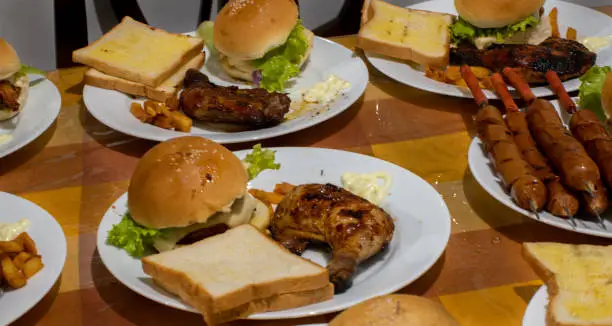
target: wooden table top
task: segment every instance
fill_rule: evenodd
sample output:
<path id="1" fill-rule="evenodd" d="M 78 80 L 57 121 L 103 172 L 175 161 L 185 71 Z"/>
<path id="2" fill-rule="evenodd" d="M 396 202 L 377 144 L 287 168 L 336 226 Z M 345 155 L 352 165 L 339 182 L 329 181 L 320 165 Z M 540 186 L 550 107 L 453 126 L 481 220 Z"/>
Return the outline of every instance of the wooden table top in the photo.
<path id="1" fill-rule="evenodd" d="M 467 166 L 467 150 L 474 133 L 472 120 L 476 107 L 471 100 L 448 97 L 422 91 L 397 83 L 369 66 L 370 82 L 363 97 L 344 113 L 320 125 L 296 133 L 261 142 L 265 146 L 307 146 L 333 148 L 368 154 L 397 164 L 415 173 L 429 182 L 442 194 L 452 214 L 452 234 L 446 252 L 427 273 L 400 292 L 426 296 L 442 303 L 462 325 L 481 326 L 520 326 L 527 303 L 542 283 L 519 254 L 523 241 L 551 241 L 575 243 L 609 243 L 611 241 L 564 231 L 534 221 L 507 208 L 488 195 L 475 181 Z M 68 255 L 62 276 L 45 298 L 15 323 L 15 325 L 193 325 L 204 324 L 200 316 L 166 307 L 145 298 L 130 290 L 113 277 L 102 263 L 96 249 L 96 231 L 100 220 L 110 204 L 126 191 L 129 178 L 139 158 L 156 143 L 124 135 L 103 125 L 89 114 L 82 101 L 83 66 L 50 72 L 49 77 L 62 93 L 62 107 L 58 119 L 42 136 L 19 151 L 0 160 L 0 190 L 16 194 L 36 203 L 51 213 L 61 224 L 68 240 Z M 301 325 L 327 322 L 334 314 L 306 319 L 283 321 L 237 321 L 231 325 Z M 353 35 L 333 39 L 353 50 L 356 40 Z M 249 148 L 253 143 L 227 146 L 233 150 Z M 612 6 L 597 9 L 612 16 Z"/>

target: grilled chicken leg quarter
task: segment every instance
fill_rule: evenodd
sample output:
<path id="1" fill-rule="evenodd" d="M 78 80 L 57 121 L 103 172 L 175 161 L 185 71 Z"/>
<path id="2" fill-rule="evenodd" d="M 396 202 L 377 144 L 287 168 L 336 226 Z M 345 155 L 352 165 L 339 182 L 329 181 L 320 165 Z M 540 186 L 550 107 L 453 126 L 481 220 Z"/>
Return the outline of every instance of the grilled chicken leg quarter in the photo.
<path id="1" fill-rule="evenodd" d="M 341 292 L 350 287 L 352 276 L 358 264 L 378 253 L 390 243 L 394 230 L 393 220 L 384 210 L 364 199 L 355 195 L 345 189 L 329 184 L 307 184 L 298 186 L 285 196 L 276 209 L 271 226 L 272 236 L 285 247 L 296 254 L 301 254 L 310 242 L 320 242 L 328 244 L 332 248 L 333 256 L 327 267 L 330 275 L 330 280 L 334 285 L 337 292 Z"/>

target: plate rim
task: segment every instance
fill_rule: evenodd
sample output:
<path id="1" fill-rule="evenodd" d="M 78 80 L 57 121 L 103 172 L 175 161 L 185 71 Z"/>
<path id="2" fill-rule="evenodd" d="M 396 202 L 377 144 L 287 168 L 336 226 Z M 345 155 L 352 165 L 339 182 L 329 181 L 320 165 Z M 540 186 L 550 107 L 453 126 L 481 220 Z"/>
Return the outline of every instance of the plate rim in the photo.
<path id="1" fill-rule="evenodd" d="M 544 317 L 546 314 L 546 306 L 542 307 L 537 304 L 541 301 L 549 302 L 548 301 L 547 285 L 543 283 L 538 289 L 533 296 L 529 302 L 524 313 L 522 322 L 522 326 L 545 326 L 544 324 L 536 325 L 529 323 L 530 319 L 535 318 L 540 315 L 543 309 Z"/>
<path id="2" fill-rule="evenodd" d="M 327 152 L 337 152 L 367 159 L 379 161 L 385 164 L 392 165 L 415 178 L 430 192 L 438 195 L 438 205 L 444 215 L 444 224 L 438 226 L 441 246 L 438 250 L 432 251 L 430 261 L 423 265 L 422 271 L 416 275 L 411 279 L 406 279 L 394 286 L 378 291 L 370 291 L 374 293 L 362 298 L 359 298 L 357 302 L 350 304 L 338 305 L 315 312 L 304 313 L 281 317 L 267 316 L 268 313 L 260 313 L 251 315 L 246 319 L 253 320 L 288 320 L 292 319 L 310 317 L 332 313 L 347 309 L 353 305 L 376 296 L 393 293 L 404 288 L 417 280 L 431 269 L 434 264 L 442 257 L 448 245 L 451 234 L 451 221 L 452 217 L 445 201 L 441 194 L 427 181 L 411 171 L 391 162 L 375 157 L 359 153 L 335 149 L 315 147 L 271 147 L 266 149 L 277 151 L 289 150 L 290 151 L 302 151 L 307 150 Z M 197 311 L 183 309 L 168 302 L 153 299 L 139 292 L 137 288 L 127 284 L 117 277 L 114 272 L 109 269 L 107 264 L 99 249 L 98 250 L 101 260 L 109 272 L 120 282 L 131 290 L 148 299 L 172 308 L 190 312 L 197 313 Z M 109 207 L 100 221 L 100 226 L 105 220 L 107 215 L 114 213 L 113 208 L 128 195 L 126 191 L 114 201 Z M 106 246 L 106 232 L 102 228 L 98 227 L 96 244 Z M 238 156 L 250 152 L 250 150 L 241 150 L 232 152 Z M 189 306 L 186 302 L 185 305 Z"/>
<path id="3" fill-rule="evenodd" d="M 437 81 L 430 87 L 427 85 L 416 83 L 408 83 L 394 75 L 388 74 L 381 69 L 376 60 L 392 61 L 392 59 L 385 58 L 370 52 L 364 50 L 364 56 L 373 67 L 379 72 L 385 76 L 399 83 L 424 91 L 440 95 L 461 98 L 473 98 L 471 93 L 462 91 L 460 88 L 449 84 L 445 84 Z M 570 12 L 573 9 L 580 8 L 580 10 L 586 10 L 592 14 L 607 18 L 612 26 L 612 17 L 605 14 L 592 8 L 575 3 L 559 0 L 549 0 L 546 2 L 551 3 L 555 6 L 562 6 L 567 7 Z M 443 3 L 448 2 L 448 6 L 452 6 L 452 2 L 445 0 L 429 0 L 406 6 L 404 8 L 420 8 L 431 3 Z M 538 86 L 531 89 L 538 88 L 537 97 L 546 97 L 555 95 L 551 88 L 547 86 Z M 580 84 L 572 81 L 579 79 L 575 78 L 563 83 L 566 88 L 569 92 L 577 91 Z M 488 99 L 500 99 L 495 92 L 488 90 L 483 90 Z M 510 87 L 509 89 L 511 94 L 514 98 L 520 98 L 519 94 Z M 446 91 L 442 91 L 440 87 L 444 85 L 454 87 Z M 571 87 L 567 87 L 569 82 L 576 84 Z M 604 26 L 604 28 L 609 26 Z"/>
<path id="4" fill-rule="evenodd" d="M 125 128 L 127 130 L 120 130 L 101 115 L 96 113 L 96 110 L 91 109 L 92 105 L 91 92 L 101 88 L 85 84 L 83 88 L 83 101 L 88 112 L 97 120 L 106 126 L 117 131 L 136 138 L 145 139 L 159 142 L 182 136 L 195 136 L 207 138 L 215 141 L 221 144 L 236 144 L 257 141 L 274 138 L 301 131 L 315 126 L 330 120 L 351 108 L 364 95 L 370 80 L 369 71 L 362 57 L 353 55 L 355 52 L 341 44 L 326 38 L 315 36 L 315 39 L 320 42 L 324 42 L 330 45 L 338 47 L 347 54 L 352 54 L 350 60 L 356 60 L 359 67 L 358 72 L 350 74 L 362 74 L 365 78 L 358 84 L 353 84 L 355 95 L 354 100 L 350 100 L 344 105 L 339 105 L 337 110 L 328 110 L 323 116 L 323 114 L 297 125 L 292 128 L 278 130 L 271 132 L 266 132 L 262 135 L 257 135 L 237 137 L 233 139 L 225 139 L 217 140 L 214 134 L 208 135 L 204 134 L 180 132 L 162 129 L 160 133 L 143 135 Z M 192 36 L 195 32 L 184 33 Z M 115 90 L 105 90 L 121 93 Z M 316 46 L 312 51 L 316 51 Z"/>
<path id="5" fill-rule="evenodd" d="M 62 227 L 53 215 L 39 205 L 25 198 L 8 192 L 0 191 L 0 197 L 7 197 L 14 201 L 20 201 L 37 209 L 55 225 L 60 232 L 61 237 L 56 240 L 62 243 L 61 250 L 61 255 L 62 259 L 59 259 L 60 263 L 56 266 L 58 267 L 56 275 L 52 274 L 50 275 L 49 280 L 51 280 L 42 287 L 43 291 L 38 291 L 36 296 L 28 297 L 30 298 L 35 298 L 25 305 L 27 308 L 21 312 L 9 317 L 5 320 L 0 315 L 0 324 L 4 323 L 9 324 L 19 319 L 34 308 L 50 291 L 60 278 L 63 272 L 67 258 L 67 239 L 64 231 Z M 51 264 L 46 263 L 45 267 Z M 0 297 L 0 302 L 3 300 Z"/>
<path id="6" fill-rule="evenodd" d="M 49 128 L 55 121 L 59 115 L 62 105 L 61 95 L 56 85 L 45 76 L 33 74 L 28 74 L 31 83 L 33 80 L 32 76 L 37 76 L 41 80 L 40 84 L 36 85 L 30 87 L 28 97 L 32 96 L 32 91 L 38 91 L 34 88 L 43 84 L 43 83 L 49 87 L 49 91 L 53 93 L 45 109 L 50 109 L 50 113 L 46 115 L 46 119 L 39 120 L 38 124 L 40 127 L 32 130 L 29 134 L 20 141 L 15 142 L 12 140 L 8 144 L 0 145 L 0 159 L 9 155 L 21 149 L 32 142 L 49 129 Z M 29 103 L 26 100 L 26 107 L 22 108 L 25 110 Z M 57 105 L 52 105 L 53 102 L 57 102 Z M 8 145 L 5 149 L 3 145 Z"/>

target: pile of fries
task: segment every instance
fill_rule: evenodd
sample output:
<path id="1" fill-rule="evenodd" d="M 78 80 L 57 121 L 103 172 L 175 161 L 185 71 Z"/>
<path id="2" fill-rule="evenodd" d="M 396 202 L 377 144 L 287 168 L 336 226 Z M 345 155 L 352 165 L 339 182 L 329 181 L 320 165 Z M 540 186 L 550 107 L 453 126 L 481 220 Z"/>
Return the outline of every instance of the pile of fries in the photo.
<path id="1" fill-rule="evenodd" d="M 467 88 L 467 84 L 463 79 L 461 75 L 459 66 L 449 66 L 445 68 L 434 67 L 432 66 L 427 66 L 425 72 L 425 76 L 431 79 L 445 83 Z M 470 67 L 473 73 L 479 81 L 480 87 L 484 89 L 494 89 L 489 77 L 492 73 L 489 69 L 482 67 Z"/>
<path id="2" fill-rule="evenodd" d="M 263 190 L 255 189 L 250 189 L 249 192 L 252 196 L 261 201 L 267 205 L 278 205 L 283 199 L 285 195 L 295 188 L 295 186 L 291 184 L 284 182 L 280 184 L 276 184 L 273 192 L 267 192 Z"/>
<path id="3" fill-rule="evenodd" d="M 0 241 L 0 285 L 7 284 L 10 288 L 17 289 L 26 285 L 28 279 L 33 276 L 44 267 L 41 256 L 38 253 L 35 243 L 27 233 L 23 232 L 13 240 L 9 241 Z"/>
<path id="4" fill-rule="evenodd" d="M 190 132 L 193 123 L 191 119 L 181 112 L 178 108 L 178 99 L 172 99 L 164 103 L 151 100 L 147 100 L 142 104 L 135 102 L 131 103 L 130 111 L 134 116 L 142 122 L 151 124 L 161 128 L 185 132 Z"/>

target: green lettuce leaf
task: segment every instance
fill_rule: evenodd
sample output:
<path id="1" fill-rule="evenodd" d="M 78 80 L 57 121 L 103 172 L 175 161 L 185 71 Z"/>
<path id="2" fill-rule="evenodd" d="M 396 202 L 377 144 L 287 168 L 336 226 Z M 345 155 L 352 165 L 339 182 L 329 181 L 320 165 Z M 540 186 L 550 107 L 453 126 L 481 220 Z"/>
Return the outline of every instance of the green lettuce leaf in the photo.
<path id="1" fill-rule="evenodd" d="M 214 26 L 214 22 L 210 21 L 203 21 L 198 27 L 196 31 L 196 35 L 203 40 L 207 48 L 207 49 L 211 51 L 211 54 L 215 52 L 216 52 L 216 50 L 214 46 L 213 33 Z"/>
<path id="2" fill-rule="evenodd" d="M 156 237 L 161 235 L 162 231 L 155 229 L 147 228 L 137 224 L 127 213 L 122 219 L 120 223 L 113 225 L 113 228 L 108 232 L 107 243 L 116 247 L 124 249 L 132 256 L 138 258 L 146 255 L 151 252 L 153 241 Z"/>
<path id="3" fill-rule="evenodd" d="M 605 66 L 601 67 L 597 66 L 592 66 L 585 74 L 578 79 L 582 82 L 579 88 L 579 104 L 582 109 L 588 109 L 595 113 L 602 122 L 606 123 L 606 118 L 601 101 L 601 92 L 608 72 L 612 71 L 611 66 Z"/>
<path id="4" fill-rule="evenodd" d="M 269 150 L 268 149 L 264 150 L 262 149 L 261 144 L 256 144 L 253 148 L 252 152 L 246 155 L 244 162 L 248 164 L 247 173 L 248 171 L 249 179 L 250 181 L 263 171 L 268 169 L 277 170 L 280 168 L 280 164 L 275 162 L 275 151 Z"/>
<path id="5" fill-rule="evenodd" d="M 285 44 L 270 51 L 262 58 L 253 61 L 254 66 L 261 71 L 261 80 L 259 86 L 269 91 L 282 91 L 285 87 L 285 83 L 291 78 L 297 76 L 300 72 L 300 65 L 309 47 L 309 43 L 304 32 L 305 29 L 300 20 L 293 29 Z"/>
<path id="6" fill-rule="evenodd" d="M 499 43 L 508 38 L 518 32 L 526 31 L 527 29 L 536 25 L 539 23 L 539 19 L 533 16 L 529 16 L 524 19 L 514 24 L 499 28 L 478 28 L 461 18 L 461 17 L 450 26 L 451 39 L 454 44 L 457 44 L 463 40 L 473 43 L 475 38 L 482 37 L 495 37 Z"/>
<path id="7" fill-rule="evenodd" d="M 37 74 L 39 75 L 46 76 L 46 72 L 43 71 L 37 68 L 23 64 L 21 64 L 21 69 L 20 67 L 19 73 L 26 74 Z"/>

